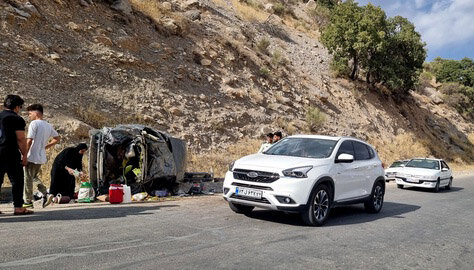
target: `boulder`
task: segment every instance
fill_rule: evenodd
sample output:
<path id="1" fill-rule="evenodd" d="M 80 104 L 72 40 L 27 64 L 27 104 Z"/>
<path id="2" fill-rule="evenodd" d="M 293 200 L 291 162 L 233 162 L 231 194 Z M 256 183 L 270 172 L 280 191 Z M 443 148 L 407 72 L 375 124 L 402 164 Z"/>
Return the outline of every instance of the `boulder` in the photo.
<path id="1" fill-rule="evenodd" d="M 181 8 L 184 10 L 193 9 L 191 8 L 196 8 L 200 7 L 200 2 L 197 0 L 189 0 L 187 1 L 181 5 Z"/>
<path id="2" fill-rule="evenodd" d="M 82 139 L 84 138 L 88 138 L 89 136 L 89 131 L 93 128 L 89 125 L 81 121 L 74 119 L 72 119 L 67 121 L 63 127 L 64 130 L 66 134 L 74 138 Z"/>
<path id="3" fill-rule="evenodd" d="M 161 5 L 163 10 L 166 11 L 171 11 L 172 9 L 172 4 L 169 2 L 163 2 Z"/>
<path id="4" fill-rule="evenodd" d="M 201 20 L 201 12 L 198 10 L 189 10 L 184 13 L 185 17 L 186 17 L 190 20 L 192 21 Z"/>

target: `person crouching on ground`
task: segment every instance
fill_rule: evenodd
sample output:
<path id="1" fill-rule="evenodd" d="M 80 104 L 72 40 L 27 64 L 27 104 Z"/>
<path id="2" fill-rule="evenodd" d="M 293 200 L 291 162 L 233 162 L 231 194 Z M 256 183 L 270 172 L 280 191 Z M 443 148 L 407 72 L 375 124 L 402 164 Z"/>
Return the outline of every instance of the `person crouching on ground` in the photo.
<path id="1" fill-rule="evenodd" d="M 21 215 L 32 214 L 33 212 L 23 207 L 24 172 L 22 167 L 27 164 L 27 156 L 25 132 L 26 123 L 18 114 L 24 104 L 24 100 L 19 95 L 8 95 L 4 102 L 4 110 L 0 114 L 0 190 L 3 183 L 5 173 L 7 173 L 12 186 L 12 195 L 15 215 Z"/>
<path id="2" fill-rule="evenodd" d="M 273 133 L 269 133 L 267 134 L 266 135 L 266 142 L 263 143 L 258 151 L 258 153 L 263 153 L 265 151 L 272 145 L 273 141 L 273 135 L 274 137 Z"/>
<path id="3" fill-rule="evenodd" d="M 67 148 L 60 152 L 54 161 L 52 166 L 51 173 L 51 178 L 50 193 L 56 196 L 60 193 L 62 197 L 67 196 L 72 199 L 74 195 L 76 181 L 75 180 L 75 174 L 81 175 L 83 167 L 82 164 L 82 158 L 88 148 L 85 143 L 81 143 L 76 146 Z"/>
<path id="4" fill-rule="evenodd" d="M 34 104 L 27 107 L 27 109 L 31 122 L 28 129 L 27 138 L 28 164 L 24 168 L 24 177 L 25 181 L 24 198 L 25 203 L 22 205 L 25 207 L 33 207 L 32 200 L 33 202 L 33 182 L 37 188 L 43 195 L 43 208 L 50 204 L 53 196 L 51 194 L 47 194 L 47 189 L 38 176 L 42 165 L 47 162 L 46 149 L 49 149 L 60 141 L 60 137 L 54 128 L 47 121 L 43 120 L 43 106 L 40 104 Z M 54 138 L 49 142 L 51 137 Z"/>

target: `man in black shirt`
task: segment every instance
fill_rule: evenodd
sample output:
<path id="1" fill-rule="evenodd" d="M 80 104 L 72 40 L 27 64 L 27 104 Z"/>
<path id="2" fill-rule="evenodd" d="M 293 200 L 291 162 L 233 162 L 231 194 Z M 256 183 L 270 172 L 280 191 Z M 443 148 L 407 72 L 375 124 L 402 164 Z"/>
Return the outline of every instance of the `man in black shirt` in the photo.
<path id="1" fill-rule="evenodd" d="M 25 130 L 25 121 L 18 114 L 25 101 L 17 95 L 8 95 L 4 102 L 4 110 L 0 114 L 0 189 L 6 172 L 12 185 L 12 194 L 14 206 L 14 214 L 19 215 L 32 214 L 33 212 L 23 207 L 23 199 L 24 177 L 23 168 L 27 163 L 27 156 Z"/>

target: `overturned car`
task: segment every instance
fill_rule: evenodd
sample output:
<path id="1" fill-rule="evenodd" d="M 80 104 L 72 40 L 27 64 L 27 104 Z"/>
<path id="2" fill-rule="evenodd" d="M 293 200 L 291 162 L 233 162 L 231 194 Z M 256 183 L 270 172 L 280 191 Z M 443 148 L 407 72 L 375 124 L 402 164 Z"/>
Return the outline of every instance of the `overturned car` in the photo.
<path id="1" fill-rule="evenodd" d="M 185 172 L 187 151 L 185 142 L 160 131 L 141 125 L 120 125 L 113 128 L 105 127 L 100 130 L 91 130 L 90 135 L 89 172 L 92 185 L 98 194 L 107 194 L 110 184 L 128 184 L 131 188 L 132 194 L 144 191 L 149 193 L 155 190 L 165 188 L 172 192 L 177 190 L 179 183 L 183 180 Z"/>

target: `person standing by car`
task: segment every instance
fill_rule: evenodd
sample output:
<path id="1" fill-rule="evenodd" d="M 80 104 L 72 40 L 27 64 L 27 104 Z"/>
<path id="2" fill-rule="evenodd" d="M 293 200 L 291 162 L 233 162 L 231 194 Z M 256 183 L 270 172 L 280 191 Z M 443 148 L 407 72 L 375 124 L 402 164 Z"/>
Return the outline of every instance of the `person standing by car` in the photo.
<path id="1" fill-rule="evenodd" d="M 273 133 L 269 133 L 267 134 L 266 135 L 266 142 L 263 143 L 258 151 L 258 153 L 261 153 L 268 149 L 272 144 L 273 142 Z"/>
<path id="2" fill-rule="evenodd" d="M 45 207 L 51 203 L 52 195 L 47 193 L 47 189 L 38 176 L 42 165 L 47 162 L 46 149 L 49 149 L 60 141 L 60 137 L 54 128 L 47 121 L 43 120 L 43 106 L 40 104 L 31 104 L 27 109 L 31 122 L 28 129 L 27 138 L 28 164 L 24 168 L 25 181 L 24 198 L 24 207 L 33 207 L 32 201 L 33 197 L 33 182 L 39 191 L 44 195 L 43 200 L 43 207 Z M 49 141 L 51 137 L 54 138 L 50 141 Z"/>
<path id="3" fill-rule="evenodd" d="M 27 151 L 25 133 L 26 122 L 18 114 L 24 104 L 24 100 L 19 95 L 8 95 L 4 102 L 4 109 L 0 114 L 0 189 L 3 181 L 6 172 L 12 185 L 12 193 L 15 215 L 24 215 L 31 214 L 34 212 L 23 207 L 23 195 L 24 181 L 23 168 L 21 168 L 27 164 Z"/>
<path id="4" fill-rule="evenodd" d="M 52 166 L 51 173 L 51 177 L 50 194 L 56 196 L 60 193 L 62 197 L 66 196 L 72 199 L 74 195 L 75 185 L 75 176 L 80 176 L 82 173 L 82 158 L 84 154 L 88 148 L 85 143 L 81 143 L 76 146 L 67 148 L 60 152 L 54 161 Z"/>

